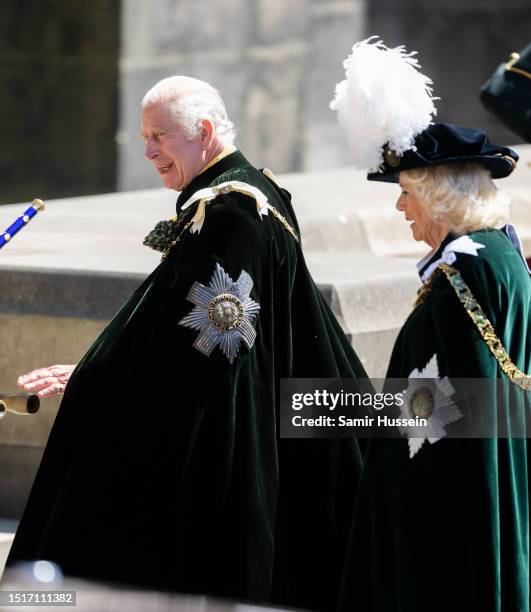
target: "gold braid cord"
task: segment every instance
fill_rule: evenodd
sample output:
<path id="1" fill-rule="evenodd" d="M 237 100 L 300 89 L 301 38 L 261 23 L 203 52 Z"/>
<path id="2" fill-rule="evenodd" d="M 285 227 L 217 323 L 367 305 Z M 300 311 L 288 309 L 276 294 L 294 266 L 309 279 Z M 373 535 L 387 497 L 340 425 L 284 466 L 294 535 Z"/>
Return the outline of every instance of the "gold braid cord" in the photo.
<path id="1" fill-rule="evenodd" d="M 432 274 L 428 280 L 421 285 L 417 292 L 416 300 L 414 304 L 413 308 L 417 308 L 418 306 L 424 303 L 426 299 L 432 288 L 433 282 L 436 277 L 441 273 L 438 267 Z"/>
<path id="2" fill-rule="evenodd" d="M 278 212 L 276 208 L 269 204 L 269 209 L 273 215 L 283 226 L 298 243 L 299 239 L 295 231 L 282 214 Z M 272 171 L 268 168 L 263 168 L 262 173 L 279 188 L 280 186 L 276 177 Z"/>
<path id="3" fill-rule="evenodd" d="M 441 264 L 438 268 L 444 273 L 454 290 L 461 303 L 472 320 L 486 344 L 498 362 L 503 371 L 513 383 L 526 391 L 531 390 L 531 376 L 527 375 L 515 366 L 500 340 L 497 336 L 491 323 L 484 313 L 481 307 L 474 297 L 470 289 L 465 282 L 458 270 L 446 264 Z"/>
<path id="4" fill-rule="evenodd" d="M 515 52 L 511 54 L 511 59 L 506 63 L 505 68 L 508 72 L 509 71 L 516 73 L 529 79 L 531 79 L 531 74 L 525 70 L 514 66 L 515 63 L 520 60 L 520 54 Z"/>
<path id="5" fill-rule="evenodd" d="M 299 243 L 299 239 L 295 231 L 282 214 L 278 212 L 276 208 L 269 204 L 269 210 L 273 215 L 283 226 L 294 239 Z"/>
<path id="6" fill-rule="evenodd" d="M 180 232 L 177 236 L 171 243 L 164 251 L 161 258 L 161 262 L 165 260 L 168 256 L 171 251 L 181 239 L 186 230 L 192 225 L 192 221 L 190 220 L 183 226 Z M 177 223 L 179 222 L 173 221 Z"/>

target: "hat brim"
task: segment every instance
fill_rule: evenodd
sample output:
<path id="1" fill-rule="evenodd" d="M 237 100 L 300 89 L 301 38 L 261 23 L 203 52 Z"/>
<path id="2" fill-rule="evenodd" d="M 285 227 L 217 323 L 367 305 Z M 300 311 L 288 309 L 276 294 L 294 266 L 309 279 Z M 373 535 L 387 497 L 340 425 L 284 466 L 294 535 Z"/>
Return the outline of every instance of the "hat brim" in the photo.
<path id="1" fill-rule="evenodd" d="M 398 183 L 399 174 L 405 170 L 412 170 L 416 168 L 425 168 L 429 166 L 438 166 L 442 164 L 451 164 L 471 162 L 480 164 L 488 170 L 493 179 L 504 178 L 510 175 L 517 163 L 512 157 L 496 155 L 489 157 L 483 156 L 476 156 L 458 157 L 437 161 L 427 162 L 424 160 L 418 160 L 418 163 L 407 163 L 401 164 L 395 168 L 390 168 L 388 165 L 383 172 L 370 172 L 367 176 L 368 181 L 378 181 L 386 183 Z"/>
<path id="2" fill-rule="evenodd" d="M 483 156 L 479 157 L 472 157 L 447 159 L 435 162 L 412 164 L 401 164 L 396 168 L 391 169 L 387 168 L 382 172 L 370 172 L 367 176 L 368 181 L 379 181 L 385 183 L 398 183 L 398 178 L 401 172 L 405 170 L 412 170 L 415 168 L 425 168 L 428 166 L 438 166 L 442 164 L 448 164 L 470 162 L 474 162 L 482 165 L 489 171 L 492 179 L 504 178 L 510 174 L 514 169 L 516 163 L 512 157 L 502 157 L 498 156 L 488 157 Z"/>
<path id="3" fill-rule="evenodd" d="M 414 145 L 401 155 L 397 153 L 387 144 L 383 146 L 382 153 L 383 162 L 380 172 L 372 172 L 368 174 L 367 179 L 375 181 L 398 183 L 400 172 L 445 164 L 452 164 L 477 163 L 487 169 L 493 179 L 505 178 L 515 169 L 519 157 L 517 153 L 509 148 L 492 143 L 484 132 L 478 129 L 443 123 L 431 125 L 415 137 Z"/>

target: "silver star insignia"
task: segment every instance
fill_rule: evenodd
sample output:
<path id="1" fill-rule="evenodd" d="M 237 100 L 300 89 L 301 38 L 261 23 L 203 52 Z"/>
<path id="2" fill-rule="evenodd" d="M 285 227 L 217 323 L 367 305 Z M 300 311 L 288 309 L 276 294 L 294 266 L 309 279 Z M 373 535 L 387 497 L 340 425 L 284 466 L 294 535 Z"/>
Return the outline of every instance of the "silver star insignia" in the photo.
<path id="1" fill-rule="evenodd" d="M 242 340 L 249 350 L 253 346 L 256 336 L 256 332 L 251 323 L 259 311 L 260 305 L 249 297 L 253 285 L 253 281 L 249 274 L 242 270 L 236 283 L 217 262 L 213 275 L 207 287 L 196 281 L 192 286 L 187 296 L 188 301 L 192 302 L 195 306 L 191 312 L 180 320 L 178 324 L 200 331 L 193 345 L 197 350 L 209 356 L 218 344 L 231 364 L 238 353 Z"/>

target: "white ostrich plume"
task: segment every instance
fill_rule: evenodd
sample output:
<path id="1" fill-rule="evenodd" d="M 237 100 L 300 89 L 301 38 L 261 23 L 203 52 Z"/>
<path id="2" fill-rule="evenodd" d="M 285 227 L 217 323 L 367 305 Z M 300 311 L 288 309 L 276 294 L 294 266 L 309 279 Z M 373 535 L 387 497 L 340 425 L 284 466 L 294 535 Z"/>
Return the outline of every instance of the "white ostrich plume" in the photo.
<path id="1" fill-rule="evenodd" d="M 383 161 L 383 148 L 385 144 L 399 155 L 414 147 L 414 138 L 429 126 L 437 112 L 432 95 L 431 79 L 419 71 L 420 66 L 414 52 L 408 53 L 403 46 L 388 48 L 376 35 L 354 45 L 351 53 L 343 63 L 346 78 L 336 85 L 334 98 L 329 107 L 337 113 L 338 121 L 345 131 L 350 146 L 354 154 L 354 164 L 357 168 L 375 172 L 382 168 Z"/>

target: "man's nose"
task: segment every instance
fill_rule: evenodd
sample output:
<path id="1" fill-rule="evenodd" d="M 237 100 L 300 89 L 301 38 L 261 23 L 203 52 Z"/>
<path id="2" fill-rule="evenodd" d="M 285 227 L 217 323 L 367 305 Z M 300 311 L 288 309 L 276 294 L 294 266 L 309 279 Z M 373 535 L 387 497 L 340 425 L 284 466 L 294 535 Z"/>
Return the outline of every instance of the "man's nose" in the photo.
<path id="1" fill-rule="evenodd" d="M 155 158 L 158 154 L 158 146 L 155 140 L 151 138 L 149 138 L 146 143 L 145 148 L 145 158 L 149 160 L 151 160 Z"/>
<path id="2" fill-rule="evenodd" d="M 406 207 L 405 205 L 404 198 L 401 196 L 398 197 L 398 198 L 395 206 L 398 211 L 404 211 Z"/>

